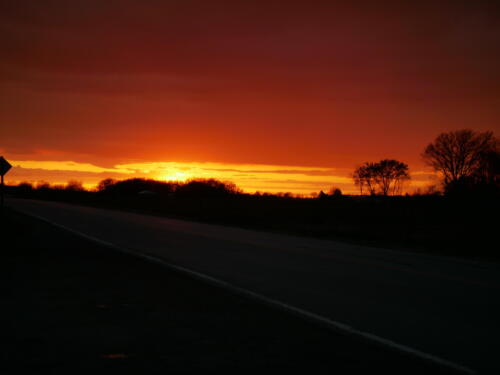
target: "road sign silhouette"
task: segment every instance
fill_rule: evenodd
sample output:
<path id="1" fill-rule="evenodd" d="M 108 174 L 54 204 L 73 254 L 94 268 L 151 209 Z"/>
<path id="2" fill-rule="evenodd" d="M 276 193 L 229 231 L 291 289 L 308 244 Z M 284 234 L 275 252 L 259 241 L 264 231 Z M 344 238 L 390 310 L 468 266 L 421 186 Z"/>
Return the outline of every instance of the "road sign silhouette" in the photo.
<path id="1" fill-rule="evenodd" d="M 2 156 L 0 156 L 0 176 L 2 176 L 3 177 L 12 167 L 10 163 Z"/>
<path id="2" fill-rule="evenodd" d="M 0 156 L 0 174 L 1 178 L 0 195 L 0 208 L 3 213 L 4 195 L 4 176 L 12 167 L 10 163 L 2 156 Z"/>

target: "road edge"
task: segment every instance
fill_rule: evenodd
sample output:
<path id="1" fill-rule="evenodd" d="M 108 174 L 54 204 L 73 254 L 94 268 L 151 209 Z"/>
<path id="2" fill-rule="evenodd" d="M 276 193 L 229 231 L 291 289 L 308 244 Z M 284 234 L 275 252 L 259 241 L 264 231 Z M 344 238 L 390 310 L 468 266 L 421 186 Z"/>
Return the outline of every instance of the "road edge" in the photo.
<path id="1" fill-rule="evenodd" d="M 150 262 L 155 263 L 175 272 L 189 277 L 224 289 L 233 293 L 267 305 L 301 318 L 315 323 L 334 332 L 345 334 L 362 340 L 369 343 L 379 345 L 397 352 L 409 355 L 447 369 L 453 370 L 463 374 L 478 374 L 477 371 L 464 366 L 436 356 L 370 333 L 358 330 L 348 325 L 291 305 L 250 290 L 236 286 L 223 280 L 171 263 L 162 258 L 136 250 L 122 247 L 59 224 L 38 215 L 30 213 L 10 207 L 13 210 L 36 219 L 90 241 L 118 252 L 134 256 Z"/>

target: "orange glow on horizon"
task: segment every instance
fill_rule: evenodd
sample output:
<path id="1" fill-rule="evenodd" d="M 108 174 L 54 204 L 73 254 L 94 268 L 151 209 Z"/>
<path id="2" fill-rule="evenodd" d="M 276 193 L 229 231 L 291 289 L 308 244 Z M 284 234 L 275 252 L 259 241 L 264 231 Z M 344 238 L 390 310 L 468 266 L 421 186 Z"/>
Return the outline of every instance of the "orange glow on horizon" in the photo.
<path id="1" fill-rule="evenodd" d="M 499 9 L 487 0 L 463 2 L 450 0 L 434 1 L 367 2 L 247 1 L 119 1 L 42 1 L 0 1 L 2 59 L 0 63 L 0 153 L 16 167 L 7 176 L 7 183 L 47 181 L 64 185 L 69 180 L 81 181 L 85 187 L 95 186 L 103 179 L 151 178 L 166 181 L 184 181 L 194 178 L 213 178 L 232 182 L 245 192 L 288 192 L 306 194 L 338 188 L 347 194 L 359 194 L 350 175 L 362 163 L 394 158 L 409 165 L 412 180 L 406 191 L 439 183 L 420 157 L 426 146 L 442 132 L 464 129 L 500 133 L 499 79 L 500 49 L 494 47 L 500 38 Z"/>
<path id="2" fill-rule="evenodd" d="M 333 187 L 340 188 L 345 194 L 358 194 L 358 190 L 354 185 L 350 176 L 351 170 L 330 168 L 255 164 L 238 164 L 211 162 L 151 162 L 118 164 L 110 168 L 106 168 L 87 163 L 80 163 L 72 161 L 22 161 L 16 160 L 11 162 L 14 167 L 8 177 L 7 183 L 14 184 L 25 181 L 35 184 L 41 181 L 45 181 L 53 185 L 64 185 L 70 180 L 80 181 L 86 189 L 94 189 L 100 181 L 106 178 L 120 180 L 138 177 L 155 179 L 162 181 L 173 181 L 184 182 L 191 179 L 207 179 L 212 178 L 233 183 L 245 192 L 252 193 L 259 191 L 272 193 L 289 192 L 295 194 L 307 195 L 321 191 L 328 191 Z M 432 183 L 432 174 L 424 171 L 415 171 L 412 175 L 413 179 L 409 188 L 422 188 Z"/>
<path id="3" fill-rule="evenodd" d="M 159 177 L 161 178 L 158 179 L 173 182 L 184 182 L 190 179 L 195 177 L 190 175 L 190 174 L 178 171 L 175 172 Z"/>

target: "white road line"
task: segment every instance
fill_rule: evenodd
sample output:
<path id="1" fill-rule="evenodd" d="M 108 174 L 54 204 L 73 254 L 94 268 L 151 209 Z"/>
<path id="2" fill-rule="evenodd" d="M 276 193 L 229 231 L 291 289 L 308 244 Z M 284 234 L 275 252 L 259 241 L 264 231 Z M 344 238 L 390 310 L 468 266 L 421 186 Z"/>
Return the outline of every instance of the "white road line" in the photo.
<path id="1" fill-rule="evenodd" d="M 225 289 L 235 293 L 269 305 L 292 314 L 317 323 L 333 331 L 340 332 L 389 348 L 396 351 L 404 353 L 446 368 L 452 369 L 458 372 L 466 374 L 477 374 L 477 371 L 469 368 L 410 347 L 395 342 L 370 333 L 361 331 L 343 323 L 332 320 L 328 318 L 268 297 L 250 290 L 239 287 L 224 281 L 202 273 L 180 266 L 170 263 L 165 260 L 155 256 L 144 253 L 137 250 L 127 249 L 51 221 L 43 217 L 22 210 L 18 210 L 27 215 L 69 232 L 80 237 L 114 250 L 141 258 L 161 265 L 167 268 L 191 277 Z"/>

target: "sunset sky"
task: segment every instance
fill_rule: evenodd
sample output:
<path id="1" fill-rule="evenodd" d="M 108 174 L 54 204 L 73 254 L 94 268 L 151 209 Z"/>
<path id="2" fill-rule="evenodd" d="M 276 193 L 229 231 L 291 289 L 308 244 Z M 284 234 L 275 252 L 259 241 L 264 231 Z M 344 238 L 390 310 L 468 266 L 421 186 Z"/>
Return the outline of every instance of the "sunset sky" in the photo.
<path id="1" fill-rule="evenodd" d="M 6 182 L 45 180 L 55 184 L 77 179 L 90 186 L 107 177 L 126 178 L 139 176 L 184 180 L 191 177 L 214 177 L 233 181 L 246 191 L 285 191 L 307 193 L 338 186 L 345 192 L 356 192 L 349 175 L 358 164 L 390 157 L 409 163 L 413 187 L 435 183 L 421 159 L 421 152 L 440 132 L 467 128 L 500 132 L 500 7 L 492 1 L 330 1 L 106 0 L 39 1 L 3 0 L 0 4 L 0 153 L 14 165 Z"/>

